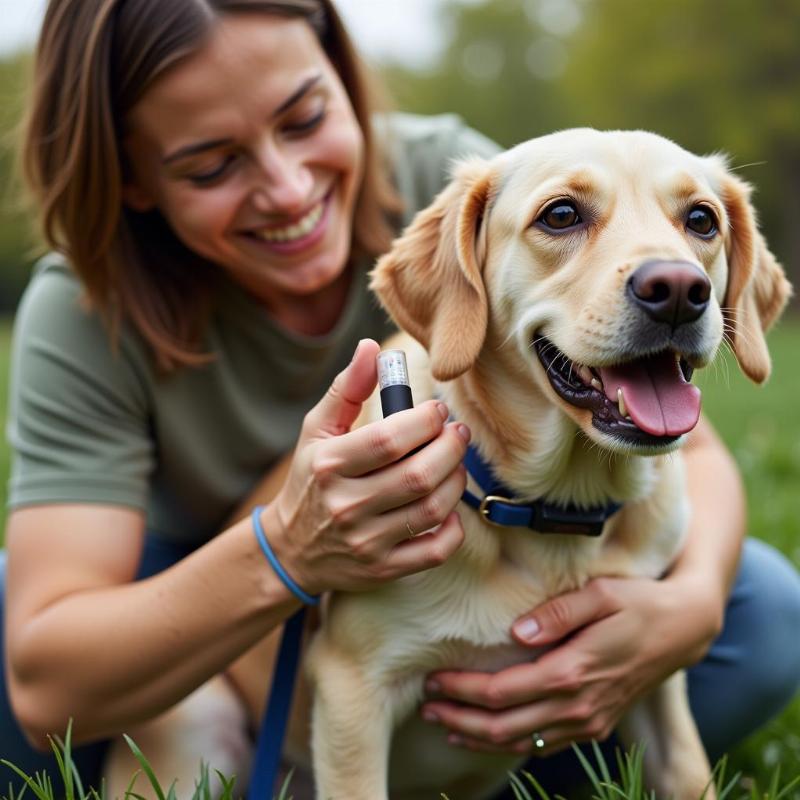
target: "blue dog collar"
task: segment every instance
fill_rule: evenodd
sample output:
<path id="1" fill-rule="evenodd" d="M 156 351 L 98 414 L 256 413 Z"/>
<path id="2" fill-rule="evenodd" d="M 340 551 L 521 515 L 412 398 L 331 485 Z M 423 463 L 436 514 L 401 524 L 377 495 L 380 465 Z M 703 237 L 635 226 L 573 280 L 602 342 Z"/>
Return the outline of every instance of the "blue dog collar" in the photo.
<path id="1" fill-rule="evenodd" d="M 605 522 L 622 507 L 622 503 L 610 502 L 604 506 L 583 508 L 570 504 L 564 506 L 547 502 L 541 499 L 530 501 L 519 501 L 514 499 L 513 492 L 496 480 L 491 468 L 483 459 L 474 446 L 469 445 L 464 461 L 465 467 L 484 493 L 483 499 L 466 489 L 461 499 L 474 508 L 491 524 L 504 527 L 526 527 L 540 533 L 597 536 L 601 535 Z"/>

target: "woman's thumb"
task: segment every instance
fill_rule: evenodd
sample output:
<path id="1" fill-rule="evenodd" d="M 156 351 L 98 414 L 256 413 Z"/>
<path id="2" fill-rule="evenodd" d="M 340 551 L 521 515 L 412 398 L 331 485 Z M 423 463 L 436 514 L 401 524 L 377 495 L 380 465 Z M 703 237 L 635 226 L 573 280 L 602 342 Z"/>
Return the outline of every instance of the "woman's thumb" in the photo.
<path id="1" fill-rule="evenodd" d="M 371 339 L 362 339 L 358 344 L 351 361 L 335 378 L 325 395 L 306 417 L 306 433 L 312 435 L 339 435 L 348 431 L 358 415 L 364 402 L 372 393 L 377 383 L 377 369 L 376 358 L 380 349 L 378 343 Z"/>

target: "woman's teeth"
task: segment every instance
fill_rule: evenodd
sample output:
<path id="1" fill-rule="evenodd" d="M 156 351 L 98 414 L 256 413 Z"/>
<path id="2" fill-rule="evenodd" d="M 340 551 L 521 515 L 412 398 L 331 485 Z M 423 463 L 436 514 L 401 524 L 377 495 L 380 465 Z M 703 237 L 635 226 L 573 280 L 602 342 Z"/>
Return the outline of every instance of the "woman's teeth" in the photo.
<path id="1" fill-rule="evenodd" d="M 324 208 L 324 201 L 322 200 L 296 223 L 284 227 L 264 229 L 256 232 L 257 236 L 265 241 L 270 242 L 282 243 L 291 242 L 302 238 L 310 233 L 318 223 L 322 215 Z"/>

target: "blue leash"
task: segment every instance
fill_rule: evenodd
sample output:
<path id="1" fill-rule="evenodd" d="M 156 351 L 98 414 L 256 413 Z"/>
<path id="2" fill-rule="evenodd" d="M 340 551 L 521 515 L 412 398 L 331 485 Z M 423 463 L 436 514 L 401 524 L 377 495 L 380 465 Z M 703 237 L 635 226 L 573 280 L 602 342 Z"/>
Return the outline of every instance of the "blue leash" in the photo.
<path id="1" fill-rule="evenodd" d="M 300 654 L 306 610 L 304 606 L 285 622 L 269 697 L 258 736 L 247 796 L 248 800 L 271 800 L 274 795 L 276 781 L 280 765 L 283 742 L 290 711 Z"/>

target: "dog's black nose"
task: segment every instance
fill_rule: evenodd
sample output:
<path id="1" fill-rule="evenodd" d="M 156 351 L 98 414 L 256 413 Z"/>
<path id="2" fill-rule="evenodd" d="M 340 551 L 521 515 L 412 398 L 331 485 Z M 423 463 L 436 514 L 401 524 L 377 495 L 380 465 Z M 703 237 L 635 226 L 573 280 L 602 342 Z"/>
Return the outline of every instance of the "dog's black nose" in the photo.
<path id="1" fill-rule="evenodd" d="M 673 328 L 697 320 L 707 307 L 711 292 L 711 283 L 706 274 L 693 263 L 682 261 L 649 261 L 639 266 L 629 279 L 627 286 L 628 291 L 634 302 L 655 321 L 668 323 Z"/>

